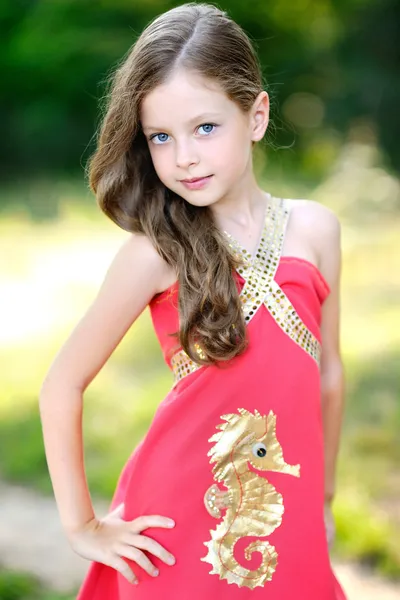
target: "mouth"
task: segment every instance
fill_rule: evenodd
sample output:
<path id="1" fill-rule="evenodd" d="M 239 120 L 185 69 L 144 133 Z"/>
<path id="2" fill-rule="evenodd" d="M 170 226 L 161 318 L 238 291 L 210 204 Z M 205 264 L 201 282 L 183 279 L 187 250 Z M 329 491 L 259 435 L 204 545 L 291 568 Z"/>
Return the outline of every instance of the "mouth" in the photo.
<path id="1" fill-rule="evenodd" d="M 208 178 L 212 176 L 210 174 L 209 176 L 197 177 L 198 178 L 187 179 L 181 180 L 181 182 L 186 183 L 195 183 L 195 182 L 203 180 Z"/>
<path id="2" fill-rule="evenodd" d="M 213 175 L 208 175 L 210 176 L 192 178 L 181 180 L 180 183 L 188 190 L 192 191 L 196 191 L 203 190 L 209 186 L 212 179 Z"/>

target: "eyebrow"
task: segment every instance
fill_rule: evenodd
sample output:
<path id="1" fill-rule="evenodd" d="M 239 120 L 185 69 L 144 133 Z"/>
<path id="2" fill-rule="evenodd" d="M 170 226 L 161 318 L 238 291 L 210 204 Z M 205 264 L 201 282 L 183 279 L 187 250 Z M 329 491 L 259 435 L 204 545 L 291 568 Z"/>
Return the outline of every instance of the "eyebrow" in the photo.
<path id="1" fill-rule="evenodd" d="M 222 117 L 220 113 L 203 113 L 191 119 L 186 124 L 191 125 L 197 122 L 204 122 L 205 119 L 218 118 Z M 142 125 L 143 132 L 144 131 L 152 130 L 157 131 L 163 131 L 166 129 L 161 127 L 156 127 L 149 125 L 144 126 Z"/>

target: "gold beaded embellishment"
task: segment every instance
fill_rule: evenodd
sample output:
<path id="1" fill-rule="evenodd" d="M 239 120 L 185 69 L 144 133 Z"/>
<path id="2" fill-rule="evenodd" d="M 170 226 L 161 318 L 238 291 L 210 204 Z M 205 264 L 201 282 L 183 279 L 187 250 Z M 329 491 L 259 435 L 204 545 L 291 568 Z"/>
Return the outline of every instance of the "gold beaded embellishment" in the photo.
<path id="1" fill-rule="evenodd" d="M 229 233 L 225 231 L 228 240 L 228 244 L 234 254 L 240 255 L 245 261 L 245 265 L 239 267 L 237 271 L 244 279 L 245 283 L 239 295 L 242 305 L 245 322 L 248 324 L 263 303 L 278 325 L 289 337 L 309 354 L 319 365 L 321 350 L 321 345 L 304 323 L 290 301 L 276 282 L 275 277 L 280 258 L 289 215 L 289 211 L 281 198 L 270 197 L 270 201 L 267 207 L 266 216 L 260 240 L 254 256 L 241 246 Z M 173 387 L 185 376 L 204 366 L 193 362 L 182 348 L 171 358 L 171 365 L 174 375 Z M 200 346 L 195 344 L 199 356 L 204 356 Z"/>
<path id="2" fill-rule="evenodd" d="M 195 371 L 203 366 L 194 362 L 187 354 L 182 348 L 172 356 L 171 361 L 171 365 L 174 376 L 173 388 L 183 377 Z M 200 357 L 200 358 L 204 358 L 203 352 L 198 344 L 195 344 L 196 350 Z"/>

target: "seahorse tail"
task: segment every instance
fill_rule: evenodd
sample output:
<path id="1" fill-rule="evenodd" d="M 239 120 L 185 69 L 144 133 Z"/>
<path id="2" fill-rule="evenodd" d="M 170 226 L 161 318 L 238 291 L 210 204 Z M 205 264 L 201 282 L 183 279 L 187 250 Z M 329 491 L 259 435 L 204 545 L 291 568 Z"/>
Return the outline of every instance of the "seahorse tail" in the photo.
<path id="1" fill-rule="evenodd" d="M 245 556 L 246 560 L 251 560 L 252 552 L 260 552 L 262 555 L 262 561 L 260 567 L 257 569 L 249 572 L 253 577 L 257 578 L 268 572 L 267 580 L 270 580 L 276 569 L 278 556 L 275 547 L 265 540 L 255 540 L 246 547 L 245 552 Z"/>
<path id="2" fill-rule="evenodd" d="M 257 552 L 261 553 L 262 557 L 260 566 L 256 569 L 251 570 L 241 565 L 236 559 L 233 553 L 233 548 L 236 542 L 236 537 L 232 534 L 228 533 L 224 538 L 224 543 L 220 548 L 221 553 L 220 556 L 223 575 L 230 583 L 234 581 L 240 585 L 252 588 L 259 586 L 263 586 L 265 582 L 271 580 L 276 569 L 278 556 L 274 546 L 265 540 L 256 540 L 250 543 L 246 548 L 244 552 L 246 560 L 251 560 L 252 552 Z"/>

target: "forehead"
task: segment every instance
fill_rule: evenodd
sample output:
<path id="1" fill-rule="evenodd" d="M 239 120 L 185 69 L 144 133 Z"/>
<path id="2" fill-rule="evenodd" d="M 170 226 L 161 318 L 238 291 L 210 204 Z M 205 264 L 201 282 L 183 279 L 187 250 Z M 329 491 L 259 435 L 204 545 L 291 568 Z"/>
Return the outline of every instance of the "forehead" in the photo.
<path id="1" fill-rule="evenodd" d="M 202 113 L 211 113 L 221 112 L 226 116 L 237 109 L 236 105 L 230 100 L 217 82 L 206 78 L 199 74 L 190 72 L 178 71 L 165 82 L 154 89 L 145 97 L 141 105 L 140 118 L 143 127 L 157 127 L 163 124 L 187 123 L 195 116 Z"/>

